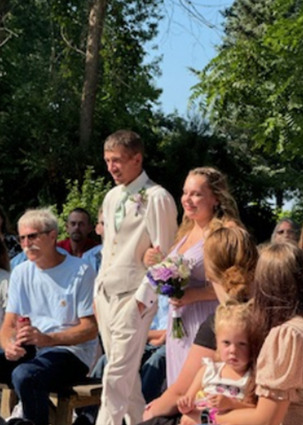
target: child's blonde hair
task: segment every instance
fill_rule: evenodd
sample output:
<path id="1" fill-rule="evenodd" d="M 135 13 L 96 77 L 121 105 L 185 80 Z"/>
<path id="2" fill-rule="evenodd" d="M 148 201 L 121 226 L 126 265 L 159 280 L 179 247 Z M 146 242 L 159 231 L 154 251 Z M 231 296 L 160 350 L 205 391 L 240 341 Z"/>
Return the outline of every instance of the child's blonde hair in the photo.
<path id="1" fill-rule="evenodd" d="M 239 327 L 247 331 L 248 335 L 248 339 L 250 339 L 250 335 L 251 309 L 251 303 L 240 303 L 235 300 L 228 300 L 227 302 L 218 306 L 216 310 L 215 319 L 215 334 L 217 335 L 218 331 L 224 326 Z"/>

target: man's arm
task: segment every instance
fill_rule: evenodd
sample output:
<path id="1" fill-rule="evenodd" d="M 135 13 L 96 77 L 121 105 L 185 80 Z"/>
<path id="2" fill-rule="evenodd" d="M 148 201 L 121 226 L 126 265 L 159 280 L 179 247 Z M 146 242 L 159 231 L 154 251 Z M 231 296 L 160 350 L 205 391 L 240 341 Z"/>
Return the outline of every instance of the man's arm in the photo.
<path id="1" fill-rule="evenodd" d="M 7 359 L 12 361 L 16 361 L 25 355 L 26 353 L 25 349 L 20 346 L 21 344 L 16 341 L 16 327 L 17 319 L 18 315 L 14 313 L 5 313 L 4 320 L 1 328 L 0 337 L 1 346 L 4 351 L 5 355 Z"/>
<path id="2" fill-rule="evenodd" d="M 95 317 L 92 315 L 90 316 L 80 318 L 80 323 L 65 330 L 57 332 L 43 333 L 39 331 L 36 327 L 30 326 L 25 326 L 18 332 L 17 339 L 17 344 L 35 345 L 38 347 L 46 347 L 62 345 L 68 346 L 69 345 L 76 345 L 95 338 L 98 332 Z"/>
<path id="3" fill-rule="evenodd" d="M 157 192 L 153 193 L 153 189 L 148 194 L 150 198 L 148 209 L 146 217 L 147 230 L 149 234 L 152 246 L 164 256 L 167 254 L 173 243 L 177 232 L 177 209 L 173 198 L 165 189 L 156 187 Z M 146 276 L 137 290 L 135 297 L 138 303 L 139 311 L 142 313 L 146 307 L 149 307 L 155 303 L 157 299 L 154 288 L 150 285 Z M 145 260 L 143 256 L 142 261 Z"/>
<path id="4" fill-rule="evenodd" d="M 147 229 L 150 236 L 151 243 L 153 247 L 158 249 L 164 256 L 169 252 L 174 242 L 177 230 L 177 209 L 173 198 L 164 188 L 158 188 L 154 194 L 151 188 L 150 200 L 146 217 Z"/>

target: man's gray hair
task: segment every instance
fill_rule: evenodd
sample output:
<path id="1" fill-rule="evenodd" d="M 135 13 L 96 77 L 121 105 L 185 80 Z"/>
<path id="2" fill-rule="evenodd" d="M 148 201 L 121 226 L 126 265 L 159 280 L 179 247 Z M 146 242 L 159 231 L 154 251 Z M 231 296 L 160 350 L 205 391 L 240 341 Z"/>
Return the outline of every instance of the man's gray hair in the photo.
<path id="1" fill-rule="evenodd" d="M 29 209 L 22 215 L 18 221 L 18 230 L 22 226 L 29 226 L 34 228 L 40 231 L 48 231 L 55 230 L 58 234 L 58 222 L 57 218 L 50 208 L 38 208 L 36 209 Z"/>
<path id="2" fill-rule="evenodd" d="M 144 145 L 139 135 L 133 131 L 127 130 L 119 130 L 114 133 L 108 136 L 104 144 L 104 151 L 111 151 L 118 147 L 123 147 L 133 155 L 139 153 L 144 154 Z"/>

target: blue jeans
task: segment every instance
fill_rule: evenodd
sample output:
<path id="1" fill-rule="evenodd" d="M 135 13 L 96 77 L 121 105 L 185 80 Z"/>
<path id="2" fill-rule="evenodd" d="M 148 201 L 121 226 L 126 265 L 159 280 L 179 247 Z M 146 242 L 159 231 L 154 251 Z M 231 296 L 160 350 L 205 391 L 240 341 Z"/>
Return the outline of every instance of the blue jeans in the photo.
<path id="1" fill-rule="evenodd" d="M 157 347 L 147 344 L 144 351 L 143 360 L 141 366 L 140 372 L 142 384 L 142 391 L 147 404 L 148 403 L 161 395 L 165 389 L 166 385 L 166 348 L 165 344 Z"/>
<path id="2" fill-rule="evenodd" d="M 12 385 L 23 405 L 23 409 L 25 418 L 33 421 L 37 425 L 49 425 L 49 393 L 53 391 L 59 391 L 64 387 L 73 385 L 85 377 L 88 371 L 88 367 L 73 354 L 65 349 L 54 348 L 43 354 L 37 354 L 32 358 L 25 357 L 16 362 L 8 361 L 5 357 L 3 353 L 0 353 L 0 381 Z"/>

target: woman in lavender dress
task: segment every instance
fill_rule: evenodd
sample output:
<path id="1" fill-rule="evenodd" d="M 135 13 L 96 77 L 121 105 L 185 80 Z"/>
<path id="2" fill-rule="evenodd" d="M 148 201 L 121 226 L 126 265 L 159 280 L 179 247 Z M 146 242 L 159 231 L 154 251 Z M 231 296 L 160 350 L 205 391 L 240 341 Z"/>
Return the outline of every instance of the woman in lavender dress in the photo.
<path id="1" fill-rule="evenodd" d="M 187 356 L 188 351 L 201 324 L 215 309 L 218 303 L 212 286 L 207 283 L 204 274 L 203 247 L 205 238 L 211 231 L 224 224 L 229 223 L 235 225 L 240 223 L 236 203 L 229 192 L 226 180 L 220 171 L 209 167 L 201 167 L 190 171 L 185 181 L 181 200 L 184 213 L 183 219 L 177 235 L 176 243 L 168 257 L 173 257 L 177 255 L 182 255 L 186 258 L 192 260 L 194 264 L 192 270 L 190 280 L 183 297 L 180 299 L 170 298 L 169 320 L 166 341 L 167 371 L 167 384 L 171 385 L 177 377 Z M 172 318 L 173 310 L 177 310 L 180 314 L 187 334 L 181 338 L 174 338 L 172 334 Z M 159 255 L 156 248 L 149 251 L 149 259 L 154 255 Z"/>

